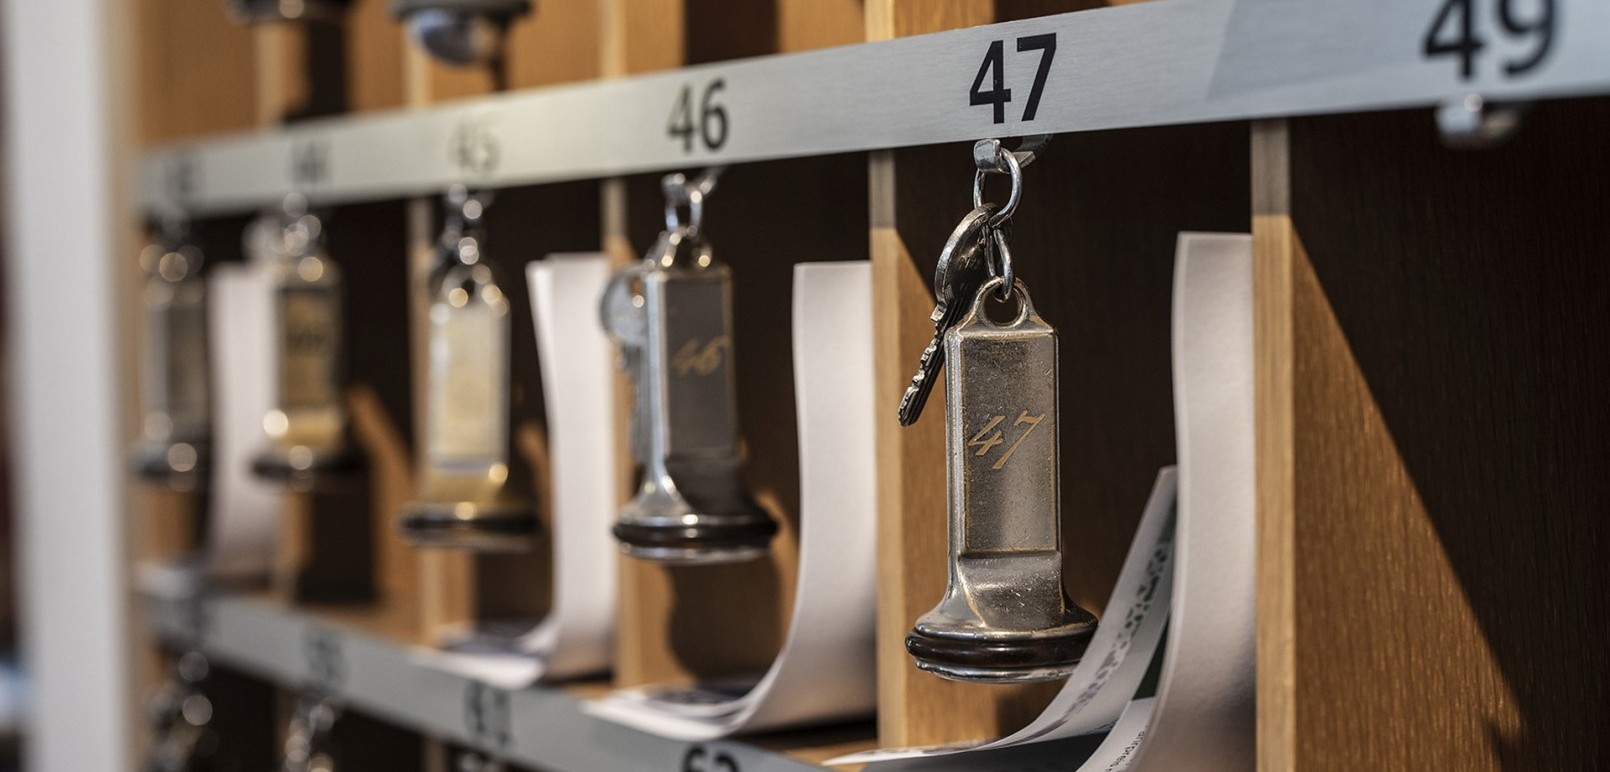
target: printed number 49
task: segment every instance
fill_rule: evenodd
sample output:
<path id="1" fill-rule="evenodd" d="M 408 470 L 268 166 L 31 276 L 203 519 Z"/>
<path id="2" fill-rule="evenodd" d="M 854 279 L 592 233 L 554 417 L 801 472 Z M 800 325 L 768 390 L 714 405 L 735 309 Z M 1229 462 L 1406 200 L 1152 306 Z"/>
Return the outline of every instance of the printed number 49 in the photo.
<path id="1" fill-rule="evenodd" d="M 1477 57 L 1487 45 L 1477 30 L 1477 0 L 1444 0 L 1422 41 L 1422 53 L 1428 58 L 1443 56 L 1458 56 L 1460 63 L 1460 77 L 1467 80 L 1474 77 Z M 1512 39 L 1533 38 L 1531 50 L 1524 56 L 1503 62 L 1506 77 L 1522 75 L 1534 69 L 1544 61 L 1551 50 L 1556 25 L 1555 0 L 1529 0 L 1535 9 L 1529 17 L 1517 13 L 1516 6 L 1526 4 L 1526 0 L 1493 0 L 1496 4 L 1497 20 L 1505 37 Z"/>
<path id="2" fill-rule="evenodd" d="M 1004 40 L 992 41 L 969 92 L 970 106 L 989 105 L 993 106 L 993 123 L 1005 123 L 1005 107 L 1012 99 L 1013 91 L 1005 87 Z M 1016 40 L 1017 52 L 1040 51 L 1037 69 L 1022 116 L 1023 121 L 1035 120 L 1037 110 L 1056 50 L 1056 33 L 1021 37 Z M 990 90 L 984 90 L 986 77 L 990 79 Z"/>

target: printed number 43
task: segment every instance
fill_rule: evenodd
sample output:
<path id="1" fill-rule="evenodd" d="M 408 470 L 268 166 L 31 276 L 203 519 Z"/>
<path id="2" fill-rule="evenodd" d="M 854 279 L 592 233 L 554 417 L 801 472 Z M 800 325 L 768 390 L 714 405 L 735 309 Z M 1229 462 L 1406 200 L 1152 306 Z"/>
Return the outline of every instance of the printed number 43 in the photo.
<path id="1" fill-rule="evenodd" d="M 982 62 L 969 92 L 970 106 L 989 105 L 993 107 L 993 122 L 997 124 L 1005 123 L 1005 105 L 1012 101 L 1013 91 L 1005 86 L 1005 40 L 998 40 L 991 43 Z M 1016 52 L 1039 51 L 1040 55 L 1036 71 L 1021 119 L 1026 122 L 1034 120 L 1056 50 L 1056 33 L 1020 37 L 1016 41 Z M 986 78 L 990 80 L 990 89 L 984 89 Z"/>

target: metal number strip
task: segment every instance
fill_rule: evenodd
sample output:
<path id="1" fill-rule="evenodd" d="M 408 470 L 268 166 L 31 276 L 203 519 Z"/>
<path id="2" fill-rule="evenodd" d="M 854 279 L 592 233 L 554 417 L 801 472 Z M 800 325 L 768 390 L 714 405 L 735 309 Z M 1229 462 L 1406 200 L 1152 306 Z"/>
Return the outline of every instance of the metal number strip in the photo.
<path id="1" fill-rule="evenodd" d="M 169 146 L 144 155 L 139 203 L 152 212 L 179 205 L 195 215 L 268 206 L 293 190 L 325 204 L 435 193 L 454 183 L 506 186 L 690 167 L 1008 136 L 1438 105 L 1478 94 L 1489 100 L 1526 100 L 1610 93 L 1610 3 L 1593 0 L 1158 0 L 870 44 L 698 66 L 638 77 L 490 96 L 416 111 L 390 111 Z"/>

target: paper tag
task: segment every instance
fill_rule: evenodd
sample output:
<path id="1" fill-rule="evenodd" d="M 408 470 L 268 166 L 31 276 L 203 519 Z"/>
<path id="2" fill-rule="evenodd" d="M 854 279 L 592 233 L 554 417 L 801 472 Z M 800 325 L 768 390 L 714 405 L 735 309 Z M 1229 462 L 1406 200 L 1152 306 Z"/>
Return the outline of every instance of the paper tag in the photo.
<path id="1" fill-rule="evenodd" d="M 251 474 L 252 459 L 268 444 L 262 420 L 274 406 L 275 317 L 273 307 L 274 280 L 268 270 L 259 264 L 233 265 L 218 265 L 210 272 L 211 359 L 215 389 L 215 461 L 207 549 L 207 572 L 214 576 L 236 578 L 265 576 L 272 567 L 280 529 L 281 497 L 278 489 Z"/>
<path id="2" fill-rule="evenodd" d="M 1237 772 L 1255 767 L 1255 424 L 1251 237 L 1243 234 L 1186 234 L 1179 237 L 1176 263 L 1173 322 L 1173 355 L 1181 498 L 1177 586 L 1152 731 L 1139 761 L 1145 769 Z"/>

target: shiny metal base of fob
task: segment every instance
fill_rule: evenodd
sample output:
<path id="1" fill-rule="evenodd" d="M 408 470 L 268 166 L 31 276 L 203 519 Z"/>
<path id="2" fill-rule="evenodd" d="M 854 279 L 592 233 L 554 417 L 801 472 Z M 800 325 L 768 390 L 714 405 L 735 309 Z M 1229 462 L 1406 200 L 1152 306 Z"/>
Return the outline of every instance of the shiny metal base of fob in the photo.
<path id="1" fill-rule="evenodd" d="M 518 552 L 530 549 L 533 537 L 540 528 L 532 505 L 521 502 L 439 502 L 417 501 L 406 506 L 398 520 L 398 528 L 406 540 L 414 546 L 425 548 L 456 549 L 485 552 Z"/>
<path id="2" fill-rule="evenodd" d="M 133 472 L 141 479 L 152 484 L 164 485 L 174 490 L 183 491 L 196 490 L 205 485 L 210 464 L 210 449 L 206 443 L 144 442 L 134 449 L 131 460 Z"/>
<path id="3" fill-rule="evenodd" d="M 719 513 L 700 513 L 680 496 L 659 489 L 630 503 L 612 530 L 623 552 L 631 557 L 672 565 L 710 565 L 741 562 L 756 559 L 766 554 L 779 528 L 769 515 L 756 506 Z"/>
<path id="4" fill-rule="evenodd" d="M 242 24 L 307 21 L 327 22 L 338 20 L 350 6 L 351 0 L 230 0 L 229 14 Z"/>
<path id="5" fill-rule="evenodd" d="M 282 484 L 298 491 L 348 487 L 367 470 L 367 458 L 361 450 L 351 446 L 328 450 L 315 450 L 304 446 L 287 449 L 271 448 L 258 455 L 252 462 L 252 472 L 260 478 Z"/>
<path id="6" fill-rule="evenodd" d="M 994 683 L 1020 683 L 1066 678 L 1080 662 L 1097 627 L 1096 617 L 1068 600 L 1062 588 L 1060 550 L 1039 550 L 1023 552 L 967 553 L 954 558 L 947 592 L 936 607 L 918 619 L 905 643 L 918 668 L 952 680 Z"/>
<path id="7" fill-rule="evenodd" d="M 437 59 L 455 65 L 485 64 L 496 58 L 502 51 L 507 30 L 513 19 L 529 12 L 531 8 L 530 0 L 392 0 L 391 11 L 394 16 L 403 19 L 409 28 L 411 36 Z"/>
<path id="8" fill-rule="evenodd" d="M 1096 618 L 1076 605 L 1068 609 L 1068 620 L 1062 625 L 1029 633 L 1005 633 L 981 630 L 963 631 L 918 623 L 906 638 L 906 647 L 919 669 L 952 680 L 989 683 L 1028 683 L 1066 678 L 1081 660 L 1097 627 Z"/>

